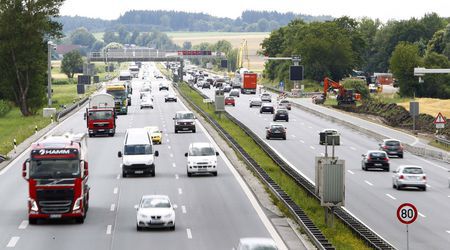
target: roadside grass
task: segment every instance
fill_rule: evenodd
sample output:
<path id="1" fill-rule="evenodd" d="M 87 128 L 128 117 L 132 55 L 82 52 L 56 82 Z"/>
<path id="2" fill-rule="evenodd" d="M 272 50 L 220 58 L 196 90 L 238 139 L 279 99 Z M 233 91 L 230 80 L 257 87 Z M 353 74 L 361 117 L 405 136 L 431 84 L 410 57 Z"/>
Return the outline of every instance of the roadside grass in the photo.
<path id="1" fill-rule="evenodd" d="M 337 219 L 335 221 L 334 228 L 329 228 L 325 225 L 324 210 L 320 205 L 319 201 L 307 194 L 307 192 L 297 185 L 292 178 L 285 174 L 275 162 L 241 129 L 230 120 L 223 116 L 220 119 L 214 112 L 213 105 L 203 103 L 203 98 L 195 91 L 184 83 L 179 85 L 181 91 L 198 106 L 214 118 L 245 150 L 271 177 L 305 212 L 308 216 L 323 233 L 332 244 L 338 249 L 370 249 L 365 243 L 350 231 L 342 222 Z M 287 212 L 286 208 L 281 211 Z M 280 202 L 276 205 L 280 206 Z"/>
<path id="2" fill-rule="evenodd" d="M 439 148 L 448 152 L 450 152 L 450 147 L 436 141 L 430 141 L 429 145 Z"/>

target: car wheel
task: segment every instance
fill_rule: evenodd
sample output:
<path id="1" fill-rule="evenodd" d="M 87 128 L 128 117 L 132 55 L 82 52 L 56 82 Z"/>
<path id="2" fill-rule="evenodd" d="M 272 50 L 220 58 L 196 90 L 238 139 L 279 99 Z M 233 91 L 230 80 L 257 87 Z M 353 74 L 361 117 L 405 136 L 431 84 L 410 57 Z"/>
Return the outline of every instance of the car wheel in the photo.
<path id="1" fill-rule="evenodd" d="M 233 107 L 235 107 L 235 104 L 233 104 Z"/>
<path id="2" fill-rule="evenodd" d="M 217 171 L 215 172 L 213 172 L 213 176 L 217 176 L 218 175 Z"/>
<path id="3" fill-rule="evenodd" d="M 392 188 L 396 189 L 396 186 L 393 182 L 392 187 Z"/>
<path id="4" fill-rule="evenodd" d="M 276 121 L 275 117 L 273 120 L 274 121 Z"/>
<path id="5" fill-rule="evenodd" d="M 141 227 L 138 225 L 136 225 L 137 232 L 138 231 L 142 231 L 142 227 Z"/>
<path id="6" fill-rule="evenodd" d="M 140 108 L 141 109 L 143 109 L 142 105 Z"/>
<path id="7" fill-rule="evenodd" d="M 173 102 L 177 102 L 177 100 L 176 100 Z"/>
<path id="8" fill-rule="evenodd" d="M 400 154 L 399 157 L 402 158 L 403 158 L 403 154 Z"/>
<path id="9" fill-rule="evenodd" d="M 261 114 L 264 112 L 260 111 L 260 115 Z"/>
<path id="10" fill-rule="evenodd" d="M 151 177 L 155 177 L 156 175 L 155 171 L 154 170 L 151 174 Z"/>
<path id="11" fill-rule="evenodd" d="M 171 231 L 175 231 L 175 225 L 171 227 L 170 228 Z"/>
<path id="12" fill-rule="evenodd" d="M 252 105 L 248 106 L 251 108 L 252 108 Z"/>
<path id="13" fill-rule="evenodd" d="M 178 133 L 178 131 L 179 130 L 175 129 L 175 133 Z"/>
<path id="14" fill-rule="evenodd" d="M 283 140 L 286 140 L 287 139 L 285 135 L 283 138 Z"/>
<path id="15" fill-rule="evenodd" d="M 190 177 L 192 177 L 192 173 L 188 172 L 187 171 L 187 176 Z"/>
<path id="16" fill-rule="evenodd" d="M 85 219 L 85 216 L 81 216 L 83 217 L 77 217 L 75 218 L 75 222 L 79 224 L 83 224 Z"/>
<path id="17" fill-rule="evenodd" d="M 122 177 L 125 178 L 127 177 L 127 174 L 124 172 L 122 172 Z"/>
<path id="18" fill-rule="evenodd" d="M 397 190 L 401 190 L 401 187 L 398 183 L 396 186 Z"/>
<path id="19" fill-rule="evenodd" d="M 385 169 L 386 172 L 390 172 L 390 168 L 388 167 L 386 168 Z"/>
<path id="20" fill-rule="evenodd" d="M 38 219 L 36 218 L 30 218 L 28 219 L 29 223 L 29 224 L 34 225 L 36 225 L 38 221 Z"/>
<path id="21" fill-rule="evenodd" d="M 426 191 L 427 189 L 427 187 L 425 185 L 422 189 L 422 191 Z"/>
<path id="22" fill-rule="evenodd" d="M 289 122 L 289 119 L 286 119 L 286 122 Z"/>
<path id="23" fill-rule="evenodd" d="M 165 103 L 167 103 L 167 100 L 165 100 Z"/>
<path id="24" fill-rule="evenodd" d="M 192 133 L 196 133 L 196 129 L 194 129 L 193 128 Z"/>

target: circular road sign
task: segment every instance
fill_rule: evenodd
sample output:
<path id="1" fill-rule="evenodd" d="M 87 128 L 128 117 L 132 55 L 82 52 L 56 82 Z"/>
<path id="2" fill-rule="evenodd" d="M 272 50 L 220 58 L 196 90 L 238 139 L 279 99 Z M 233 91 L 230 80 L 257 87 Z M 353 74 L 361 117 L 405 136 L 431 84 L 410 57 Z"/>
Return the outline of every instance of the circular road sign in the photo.
<path id="1" fill-rule="evenodd" d="M 409 203 L 404 203 L 399 206 L 397 210 L 397 217 L 400 222 L 404 224 L 410 224 L 414 222 L 417 219 L 418 213 L 417 209 L 413 204 Z"/>

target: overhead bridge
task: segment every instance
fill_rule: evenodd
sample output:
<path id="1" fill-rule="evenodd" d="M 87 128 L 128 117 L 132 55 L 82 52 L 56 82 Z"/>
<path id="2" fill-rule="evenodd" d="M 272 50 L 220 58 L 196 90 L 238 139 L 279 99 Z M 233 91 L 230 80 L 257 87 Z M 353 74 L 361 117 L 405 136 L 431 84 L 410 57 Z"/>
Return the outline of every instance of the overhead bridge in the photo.
<path id="1" fill-rule="evenodd" d="M 92 52 L 88 54 L 88 62 L 104 62 L 106 63 L 111 62 L 152 61 L 159 62 L 182 61 L 183 59 L 204 58 L 224 58 L 223 54 L 219 52 L 203 51 L 163 51 L 154 49 L 144 48 L 129 48 L 124 49 L 108 49 L 104 51 L 100 52 Z"/>

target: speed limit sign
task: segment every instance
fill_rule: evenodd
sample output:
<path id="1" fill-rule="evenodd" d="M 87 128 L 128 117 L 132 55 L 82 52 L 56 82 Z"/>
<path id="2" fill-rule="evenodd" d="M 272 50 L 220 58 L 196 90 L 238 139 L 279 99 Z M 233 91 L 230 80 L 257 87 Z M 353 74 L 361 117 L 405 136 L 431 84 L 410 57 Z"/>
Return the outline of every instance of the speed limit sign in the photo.
<path id="1" fill-rule="evenodd" d="M 397 217 L 400 222 L 407 225 L 412 223 L 417 219 L 418 213 L 417 209 L 413 204 L 409 203 L 404 203 L 399 206 L 397 210 Z"/>

